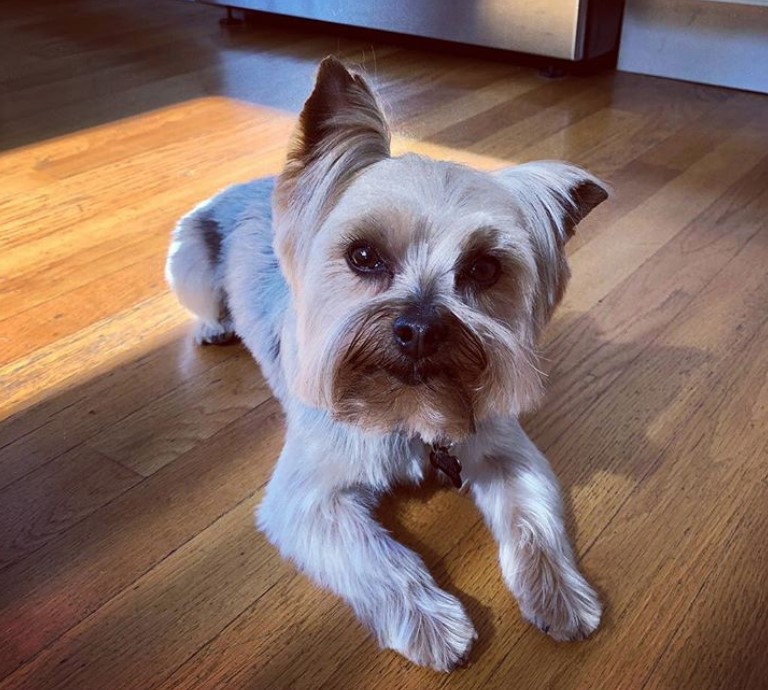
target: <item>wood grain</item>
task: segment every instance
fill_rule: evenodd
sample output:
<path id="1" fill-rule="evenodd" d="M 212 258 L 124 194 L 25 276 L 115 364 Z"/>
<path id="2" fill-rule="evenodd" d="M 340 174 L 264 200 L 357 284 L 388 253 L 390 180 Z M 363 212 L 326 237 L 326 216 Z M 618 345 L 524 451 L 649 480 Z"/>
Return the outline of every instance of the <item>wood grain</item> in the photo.
<path id="1" fill-rule="evenodd" d="M 265 539 L 252 528 L 253 503 L 259 496 L 247 496 L 235 507 L 167 557 L 162 563 L 111 599 L 94 614 L 64 634 L 9 680 L 8 687 L 23 687 L 26 683 L 41 689 L 108 687 L 112 681 L 114 664 L 119 663 L 129 682 L 120 685 L 127 688 L 144 688 L 161 680 L 229 622 L 249 603 L 263 594 L 271 585 L 278 567 L 276 554 L 264 559 L 260 553 L 267 551 Z M 144 645 L 141 641 L 160 634 L 165 641 L 161 649 Z M 158 606 L 158 601 L 176 601 L 175 605 Z M 183 590 L 185 596 L 177 597 L 179 590 Z M 116 620 L 123 621 L 120 626 L 113 625 Z"/>
<path id="2" fill-rule="evenodd" d="M 144 476 L 150 475 L 194 447 L 272 396 L 247 351 L 242 351 L 146 405 L 92 437 L 86 444 L 125 466 Z"/>
<path id="3" fill-rule="evenodd" d="M 0 491 L 0 570 L 43 546 L 81 520 L 139 482 L 142 476 L 83 446 L 79 446 L 57 458 L 55 462 L 45 465 L 38 470 Z"/>
<path id="4" fill-rule="evenodd" d="M 275 402 L 270 400 L 229 425 L 177 461 L 165 466 L 151 477 L 75 525 L 47 548 L 39 550 L 0 573 L 0 586 L 3 608 L 0 612 L 0 675 L 5 675 L 34 656 L 56 639 L 133 583 L 142 575 L 261 487 L 268 476 L 271 459 L 279 452 L 282 422 Z M 263 460 L 255 462 L 261 449 Z"/>
<path id="5" fill-rule="evenodd" d="M 619 73 L 550 81 L 518 65 L 362 41 L 312 29 L 278 27 L 262 22 L 230 31 L 217 25 L 222 10 L 192 2 L 9 1 L 1 18 L 0 109 L 0 495 L 0 688 L 442 688 L 762 688 L 765 682 L 768 479 L 768 97 Z M 444 676 L 414 667 L 393 652 L 381 652 L 347 607 L 294 571 L 253 527 L 252 514 L 283 442 L 282 415 L 244 348 L 195 348 L 190 319 L 165 287 L 162 272 L 169 231 L 180 214 L 224 185 L 276 172 L 318 60 L 331 52 L 359 65 L 376 85 L 396 126 L 395 151 L 411 150 L 488 169 L 542 157 L 570 159 L 604 176 L 614 187 L 613 197 L 581 224 L 569 250 L 574 279 L 544 341 L 550 395 L 524 425 L 550 459 L 564 489 L 569 525 L 582 566 L 607 602 L 602 628 L 582 644 L 556 644 L 524 623 L 499 574 L 495 545 L 468 497 L 428 485 L 386 497 L 377 514 L 398 539 L 421 554 L 438 582 L 462 599 L 480 634 L 469 667 Z"/>

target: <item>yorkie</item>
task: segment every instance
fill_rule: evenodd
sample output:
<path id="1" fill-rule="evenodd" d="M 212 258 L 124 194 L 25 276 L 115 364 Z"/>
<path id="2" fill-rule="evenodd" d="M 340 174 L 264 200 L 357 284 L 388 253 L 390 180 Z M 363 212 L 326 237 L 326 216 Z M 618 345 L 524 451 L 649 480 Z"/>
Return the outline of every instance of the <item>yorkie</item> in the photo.
<path id="1" fill-rule="evenodd" d="M 604 184 L 577 166 L 551 161 L 528 163 L 489 173 L 413 154 L 391 157 L 389 127 L 370 85 L 333 57 L 321 62 L 313 92 L 303 107 L 282 174 L 227 189 L 190 212 L 175 229 L 167 263 L 167 277 L 182 304 L 198 316 L 197 342 L 220 343 L 239 337 L 253 354 L 286 414 L 286 441 L 257 514 L 257 524 L 281 553 L 317 583 L 345 599 L 384 647 L 393 649 L 416 663 L 446 672 L 465 661 L 477 634 L 460 600 L 439 588 L 419 556 L 396 541 L 371 515 L 379 497 L 401 483 L 420 483 L 433 468 L 455 485 L 467 487 L 498 542 L 501 571 L 525 618 L 559 641 L 584 638 L 598 626 L 602 610 L 597 595 L 579 572 L 565 529 L 558 485 L 547 461 L 522 430 L 517 416 L 533 407 L 542 393 L 542 378 L 537 361 L 537 338 L 563 295 L 569 276 L 564 246 L 583 217 L 608 197 Z"/>

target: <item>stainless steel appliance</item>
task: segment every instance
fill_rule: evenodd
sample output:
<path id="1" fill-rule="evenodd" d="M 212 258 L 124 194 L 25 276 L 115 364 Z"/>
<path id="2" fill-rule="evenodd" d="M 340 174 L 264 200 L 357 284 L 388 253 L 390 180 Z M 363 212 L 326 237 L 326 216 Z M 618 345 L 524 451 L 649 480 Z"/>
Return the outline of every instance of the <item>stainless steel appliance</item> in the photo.
<path id="1" fill-rule="evenodd" d="M 600 0 L 395 0 L 208 0 L 217 4 L 267 12 L 275 14 L 455 42 L 576 62 L 590 60 L 615 51 L 620 31 L 623 1 Z"/>

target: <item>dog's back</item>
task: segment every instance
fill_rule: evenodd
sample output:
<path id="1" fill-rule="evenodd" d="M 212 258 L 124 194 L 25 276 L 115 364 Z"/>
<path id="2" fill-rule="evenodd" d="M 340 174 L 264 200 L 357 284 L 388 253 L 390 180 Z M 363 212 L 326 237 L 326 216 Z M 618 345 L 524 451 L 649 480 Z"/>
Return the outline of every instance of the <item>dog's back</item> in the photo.
<path id="1" fill-rule="evenodd" d="M 202 344 L 225 344 L 238 337 L 242 339 L 256 358 L 277 397 L 282 399 L 285 388 L 280 366 L 280 334 L 288 302 L 288 289 L 272 246 L 273 237 L 271 200 L 275 179 L 270 177 L 227 188 L 199 205 L 181 219 L 174 230 L 166 265 L 166 277 L 181 303 L 198 317 L 196 340 Z"/>

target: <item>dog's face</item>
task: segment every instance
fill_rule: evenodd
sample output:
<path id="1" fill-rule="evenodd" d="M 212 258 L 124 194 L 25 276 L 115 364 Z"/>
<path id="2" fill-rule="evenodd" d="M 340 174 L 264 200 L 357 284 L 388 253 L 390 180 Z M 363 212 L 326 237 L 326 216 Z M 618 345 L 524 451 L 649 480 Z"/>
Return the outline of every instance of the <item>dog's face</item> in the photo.
<path id="1" fill-rule="evenodd" d="M 296 323 L 295 357 L 287 366 L 294 393 L 305 402 L 328 410 L 337 419 L 380 431 L 403 431 L 420 435 L 425 440 L 462 440 L 486 417 L 521 413 L 536 403 L 542 385 L 536 357 L 536 337 L 562 296 L 569 274 L 563 247 L 577 222 L 608 195 L 600 183 L 581 169 L 561 163 L 534 163 L 490 174 L 413 155 L 390 158 L 388 128 L 374 96 L 361 77 L 352 74 L 331 57 L 322 63 L 315 88 L 304 108 L 286 167 L 279 179 L 275 197 L 275 247 L 293 295 Z"/>

